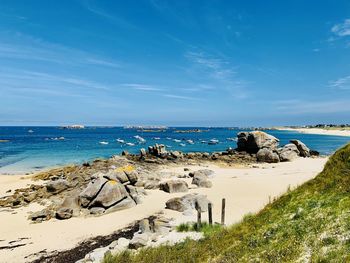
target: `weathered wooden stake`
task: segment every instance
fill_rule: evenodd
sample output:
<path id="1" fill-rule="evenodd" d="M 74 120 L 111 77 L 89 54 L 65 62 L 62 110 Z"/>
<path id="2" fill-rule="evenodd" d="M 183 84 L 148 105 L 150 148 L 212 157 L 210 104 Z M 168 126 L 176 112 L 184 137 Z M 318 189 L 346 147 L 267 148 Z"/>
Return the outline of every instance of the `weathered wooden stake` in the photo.
<path id="1" fill-rule="evenodd" d="M 210 203 L 208 203 L 208 217 L 209 225 L 212 225 L 212 204 Z"/>
<path id="2" fill-rule="evenodd" d="M 198 231 L 201 227 L 201 210 L 198 206 L 197 211 L 197 229 Z"/>
<path id="3" fill-rule="evenodd" d="M 225 198 L 223 198 L 222 200 L 222 204 L 221 219 L 221 225 L 225 225 Z"/>

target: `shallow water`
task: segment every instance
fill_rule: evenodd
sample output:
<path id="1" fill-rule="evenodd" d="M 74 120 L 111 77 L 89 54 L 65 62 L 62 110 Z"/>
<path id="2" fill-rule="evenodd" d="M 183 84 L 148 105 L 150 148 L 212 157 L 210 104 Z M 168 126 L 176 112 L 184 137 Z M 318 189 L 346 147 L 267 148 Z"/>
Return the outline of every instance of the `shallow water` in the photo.
<path id="1" fill-rule="evenodd" d="M 88 127 L 80 130 L 64 129 L 57 127 L 0 127 L 0 140 L 9 140 L 9 142 L 0 142 L 0 173 L 18 173 L 34 171 L 47 167 L 89 161 L 99 157 L 107 158 L 115 154 L 120 154 L 124 149 L 131 153 L 137 153 L 141 147 L 145 148 L 156 143 L 161 143 L 167 145 L 170 150 L 178 150 L 186 152 L 195 151 L 207 152 L 222 151 L 229 147 L 236 148 L 236 142 L 227 140 L 227 138 L 235 138 L 237 133 L 241 130 L 234 130 L 227 128 L 198 128 L 209 131 L 198 133 L 176 133 L 175 130 L 189 130 L 196 129 L 192 127 L 180 128 L 170 128 L 162 132 L 142 132 L 135 129 L 125 129 L 121 127 L 106 128 L 98 127 Z M 303 134 L 290 131 L 269 130 L 268 133 L 273 135 L 280 139 L 280 144 L 284 145 L 291 139 L 298 139 L 304 142 L 311 148 L 327 155 L 332 153 L 338 148 L 350 141 L 349 137 L 307 134 Z M 213 139 L 217 139 L 220 143 L 213 145 L 209 145 L 200 141 L 207 141 Z M 134 146 L 130 146 L 116 142 L 119 137 L 127 142 L 135 144 Z M 132 137 L 138 135 L 147 141 L 141 144 L 135 137 Z M 193 144 L 186 142 L 186 140 L 193 140 Z M 64 137 L 64 140 L 58 140 L 59 137 Z M 109 144 L 102 144 L 99 142 L 105 142 Z M 174 139 L 182 141 L 180 142 L 174 141 Z M 27 132 L 30 130 L 34 132 Z"/>

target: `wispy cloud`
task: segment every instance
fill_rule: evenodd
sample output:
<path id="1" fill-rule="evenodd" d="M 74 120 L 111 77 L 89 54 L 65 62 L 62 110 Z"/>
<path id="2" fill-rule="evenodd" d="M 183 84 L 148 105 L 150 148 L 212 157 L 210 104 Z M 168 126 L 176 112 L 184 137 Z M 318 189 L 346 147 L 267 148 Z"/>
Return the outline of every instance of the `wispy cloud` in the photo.
<path id="1" fill-rule="evenodd" d="M 339 37 L 341 37 L 350 36 L 350 19 L 345 19 L 343 22 L 335 25 L 331 28 L 331 32 L 335 35 Z"/>
<path id="2" fill-rule="evenodd" d="M 291 100 L 283 100 L 271 102 L 276 105 L 274 108 L 280 112 L 284 114 L 292 115 L 299 114 L 310 114 L 314 113 L 325 114 L 345 112 L 350 112 L 350 100 L 337 100 L 315 101 L 309 101 L 295 99 Z"/>
<path id="3" fill-rule="evenodd" d="M 136 90 L 147 91 L 161 91 L 162 89 L 149 85 L 143 84 L 129 83 L 125 83 L 127 84 L 122 84 L 122 86 L 127 87 L 129 87 Z"/>
<path id="4" fill-rule="evenodd" d="M 100 57 L 92 53 L 57 44 L 52 43 L 17 32 L 14 32 L 14 36 L 10 38 L 5 35 L 0 35 L 0 58 L 22 60 L 46 62 L 64 65 L 79 65 L 94 66 L 115 67 L 113 68 L 121 67 L 120 63 Z"/>
<path id="5" fill-rule="evenodd" d="M 216 56 L 210 55 L 204 52 L 196 52 L 190 51 L 185 54 L 186 58 L 193 64 L 195 69 L 199 69 L 199 74 L 206 77 L 210 78 L 211 82 L 215 82 L 211 85 L 215 85 L 217 90 L 222 92 L 223 89 L 229 92 L 234 98 L 241 99 L 248 97 L 246 89 L 248 82 L 238 78 L 237 74 L 236 67 L 232 66 L 228 60 L 221 56 Z"/>
<path id="6" fill-rule="evenodd" d="M 163 97 L 175 99 L 186 100 L 197 101 L 202 100 L 204 100 L 197 97 L 184 96 L 180 95 L 170 94 L 163 94 Z"/>
<path id="7" fill-rule="evenodd" d="M 329 87 L 336 89 L 346 90 L 350 90 L 350 74 L 349 76 L 343 77 L 338 79 L 334 81 L 330 81 L 329 83 Z"/>

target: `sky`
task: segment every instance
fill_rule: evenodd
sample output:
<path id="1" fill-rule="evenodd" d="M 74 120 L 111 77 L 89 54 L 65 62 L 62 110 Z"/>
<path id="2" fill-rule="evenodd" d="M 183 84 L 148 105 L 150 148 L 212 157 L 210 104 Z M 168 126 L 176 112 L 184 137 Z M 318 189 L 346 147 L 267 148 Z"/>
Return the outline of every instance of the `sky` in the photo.
<path id="1" fill-rule="evenodd" d="M 93 0 L 0 0 L 0 125 L 66 125 L 70 124 L 101 125 L 235 126 L 299 125 L 323 123 L 350 123 L 350 1 L 346 0 L 235 1 L 197 0 L 164 1 L 156 0 L 113 1 Z"/>

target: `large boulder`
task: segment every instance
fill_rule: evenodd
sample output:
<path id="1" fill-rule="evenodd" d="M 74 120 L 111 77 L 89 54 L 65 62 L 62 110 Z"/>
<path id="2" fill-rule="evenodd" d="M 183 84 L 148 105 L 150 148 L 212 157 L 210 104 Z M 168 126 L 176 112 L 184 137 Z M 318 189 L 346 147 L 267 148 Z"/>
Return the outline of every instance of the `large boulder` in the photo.
<path id="1" fill-rule="evenodd" d="M 278 163 L 280 160 L 278 154 L 270 149 L 266 148 L 262 148 L 264 149 L 260 149 L 257 153 L 257 161 L 261 162 L 274 163 Z"/>
<path id="2" fill-rule="evenodd" d="M 188 185 L 185 181 L 181 180 L 168 180 L 170 181 L 162 182 L 160 185 L 160 190 L 162 190 L 169 193 L 186 192 L 188 191 Z"/>
<path id="3" fill-rule="evenodd" d="M 205 174 L 201 173 L 195 173 L 192 180 L 192 184 L 197 185 L 199 187 L 209 188 L 213 186 L 212 185 L 211 181 L 209 181 L 207 176 Z"/>
<path id="4" fill-rule="evenodd" d="M 172 210 L 183 212 L 190 210 L 196 209 L 197 206 L 201 211 L 202 212 L 206 212 L 208 208 L 208 203 L 210 202 L 205 195 L 195 194 L 187 194 L 187 195 L 170 199 L 166 202 L 166 208 Z"/>
<path id="5" fill-rule="evenodd" d="M 64 200 L 63 202 L 58 208 L 56 212 L 56 218 L 61 219 L 67 219 L 72 217 L 73 216 L 78 216 L 80 211 L 79 201 L 77 196 L 67 196 Z"/>
<path id="6" fill-rule="evenodd" d="M 107 179 L 102 176 L 98 176 L 98 177 L 92 179 L 86 188 L 80 193 L 79 198 L 79 202 L 83 207 L 87 207 L 91 201 L 95 198 L 104 185 L 107 183 L 108 179 Z"/>
<path id="7" fill-rule="evenodd" d="M 299 151 L 296 146 L 297 145 L 292 144 L 288 144 L 279 150 L 279 153 L 280 161 L 284 162 L 285 161 L 291 161 L 298 157 L 299 155 Z"/>
<path id="8" fill-rule="evenodd" d="M 128 194 L 126 190 L 124 185 L 123 185 L 119 182 L 111 180 L 104 184 L 102 188 L 90 205 L 90 207 L 95 207 L 93 206 L 108 208 L 112 206 L 128 196 Z"/>
<path id="9" fill-rule="evenodd" d="M 291 143 L 295 145 L 296 145 L 297 149 L 299 150 L 301 158 L 302 157 L 310 157 L 311 153 L 310 155 L 310 150 L 304 143 L 299 140 L 290 140 Z"/>
<path id="10" fill-rule="evenodd" d="M 61 207 L 63 208 L 59 208 L 56 212 L 56 218 L 61 219 L 68 219 L 72 217 L 73 215 L 73 209 L 68 207 Z"/>
<path id="11" fill-rule="evenodd" d="M 266 148 L 275 149 L 278 147 L 279 141 L 277 138 L 264 132 L 260 131 L 253 131 L 251 132 L 241 132 L 237 134 L 238 139 L 237 141 L 238 151 L 245 151 L 249 153 L 256 153 L 261 149 Z"/>

